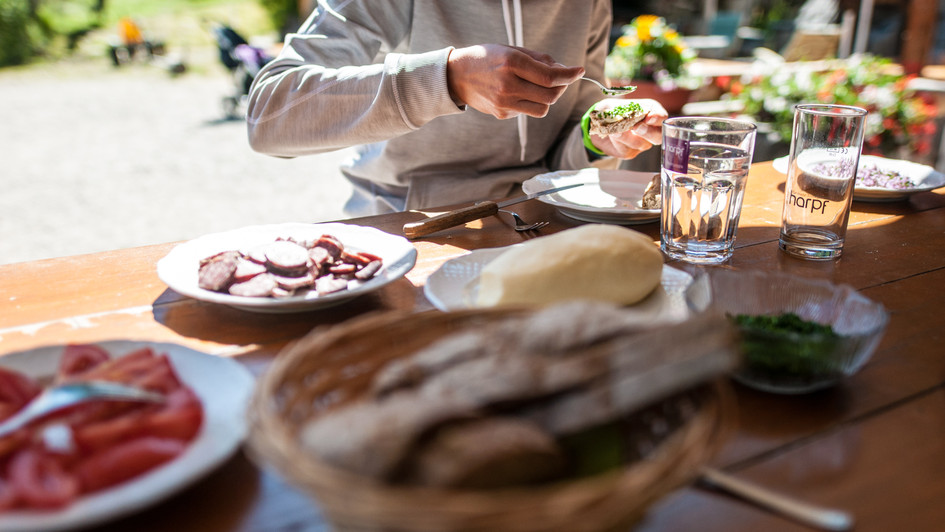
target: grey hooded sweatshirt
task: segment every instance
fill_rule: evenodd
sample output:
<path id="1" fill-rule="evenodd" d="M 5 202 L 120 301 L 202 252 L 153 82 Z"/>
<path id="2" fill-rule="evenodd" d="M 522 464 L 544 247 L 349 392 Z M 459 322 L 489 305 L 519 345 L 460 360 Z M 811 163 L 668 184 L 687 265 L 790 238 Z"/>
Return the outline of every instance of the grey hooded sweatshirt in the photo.
<path id="1" fill-rule="evenodd" d="M 588 108 L 603 97 L 591 83 L 573 83 L 543 119 L 521 116 L 506 121 L 455 104 L 449 94 L 446 75 L 447 57 L 452 48 L 491 43 L 516 45 L 548 54 L 560 64 L 585 67 L 587 76 L 602 79 L 612 19 L 610 0 L 319 0 L 318 6 L 297 33 L 288 35 L 281 53 L 260 72 L 251 88 L 247 118 L 249 141 L 254 150 L 274 156 L 293 157 L 357 146 L 358 156 L 341 168 L 355 189 L 345 211 L 353 216 L 422 208 L 506 196 L 522 181 L 544 172 L 587 167 L 590 163 L 582 142 L 580 119 Z"/>

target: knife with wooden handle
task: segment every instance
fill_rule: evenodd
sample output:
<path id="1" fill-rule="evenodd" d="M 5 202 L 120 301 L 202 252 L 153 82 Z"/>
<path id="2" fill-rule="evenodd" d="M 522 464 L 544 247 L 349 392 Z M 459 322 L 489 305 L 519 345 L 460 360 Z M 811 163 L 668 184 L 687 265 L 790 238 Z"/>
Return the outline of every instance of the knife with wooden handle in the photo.
<path id="1" fill-rule="evenodd" d="M 497 214 L 499 209 L 545 195 L 584 185 L 584 183 L 577 183 L 554 188 L 499 202 L 491 201 L 486 201 L 451 211 L 417 222 L 408 223 L 403 226 L 403 233 L 408 238 L 416 238 L 434 233 L 438 231 Z"/>

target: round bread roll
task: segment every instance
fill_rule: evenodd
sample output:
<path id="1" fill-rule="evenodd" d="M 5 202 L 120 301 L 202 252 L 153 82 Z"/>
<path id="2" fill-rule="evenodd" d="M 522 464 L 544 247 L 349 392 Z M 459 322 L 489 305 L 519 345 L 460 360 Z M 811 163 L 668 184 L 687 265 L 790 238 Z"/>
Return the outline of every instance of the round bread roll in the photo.
<path id="1" fill-rule="evenodd" d="M 623 305 L 634 305 L 652 292 L 660 283 L 663 261 L 661 252 L 645 234 L 616 225 L 592 224 L 569 229 L 556 234 L 531 240 L 502 254 L 482 269 L 475 304 L 480 307 L 541 305 L 576 299 L 602 300 Z"/>

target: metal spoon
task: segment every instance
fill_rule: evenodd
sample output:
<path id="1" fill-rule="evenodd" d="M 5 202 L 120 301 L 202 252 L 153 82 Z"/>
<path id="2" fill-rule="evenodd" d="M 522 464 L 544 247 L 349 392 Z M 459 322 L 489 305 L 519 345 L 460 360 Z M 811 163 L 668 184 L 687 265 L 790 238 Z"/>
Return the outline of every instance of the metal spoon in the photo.
<path id="1" fill-rule="evenodd" d="M 591 82 L 598 86 L 602 90 L 603 94 L 610 96 L 619 96 L 631 93 L 636 90 L 636 86 L 614 87 L 607 87 L 595 80 L 587 77 L 583 77 L 579 79 Z"/>
<path id="2" fill-rule="evenodd" d="M 0 438 L 16 431 L 33 421 L 51 413 L 81 403 L 99 400 L 145 402 L 163 402 L 166 398 L 160 394 L 112 382 L 102 381 L 89 381 L 63 384 L 46 389 L 18 412 L 0 424 Z"/>
<path id="3" fill-rule="evenodd" d="M 854 519 L 850 514 L 839 510 L 818 507 L 766 489 L 754 484 L 739 479 L 715 469 L 709 468 L 703 468 L 700 480 L 706 485 L 727 491 L 748 501 L 755 503 L 805 524 L 826 530 L 837 531 L 849 530 L 853 525 Z"/>

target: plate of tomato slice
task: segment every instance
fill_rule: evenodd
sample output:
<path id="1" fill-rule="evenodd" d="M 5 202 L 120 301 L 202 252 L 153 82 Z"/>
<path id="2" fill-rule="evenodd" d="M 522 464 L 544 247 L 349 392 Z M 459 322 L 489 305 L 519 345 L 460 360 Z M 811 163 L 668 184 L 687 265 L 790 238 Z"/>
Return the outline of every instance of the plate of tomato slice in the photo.
<path id="1" fill-rule="evenodd" d="M 95 402 L 75 406 L 32 424 L 0 440 L 0 529 L 6 532 L 72 529 L 100 524 L 135 512 L 160 501 L 205 476 L 234 454 L 248 434 L 245 413 L 256 380 L 242 364 L 228 358 L 211 355 L 175 344 L 128 341 L 109 341 L 96 344 L 76 344 L 44 347 L 0 356 L 0 421 L 20 409 L 44 387 L 66 381 L 105 380 L 138 386 L 165 395 L 163 404 Z"/>

